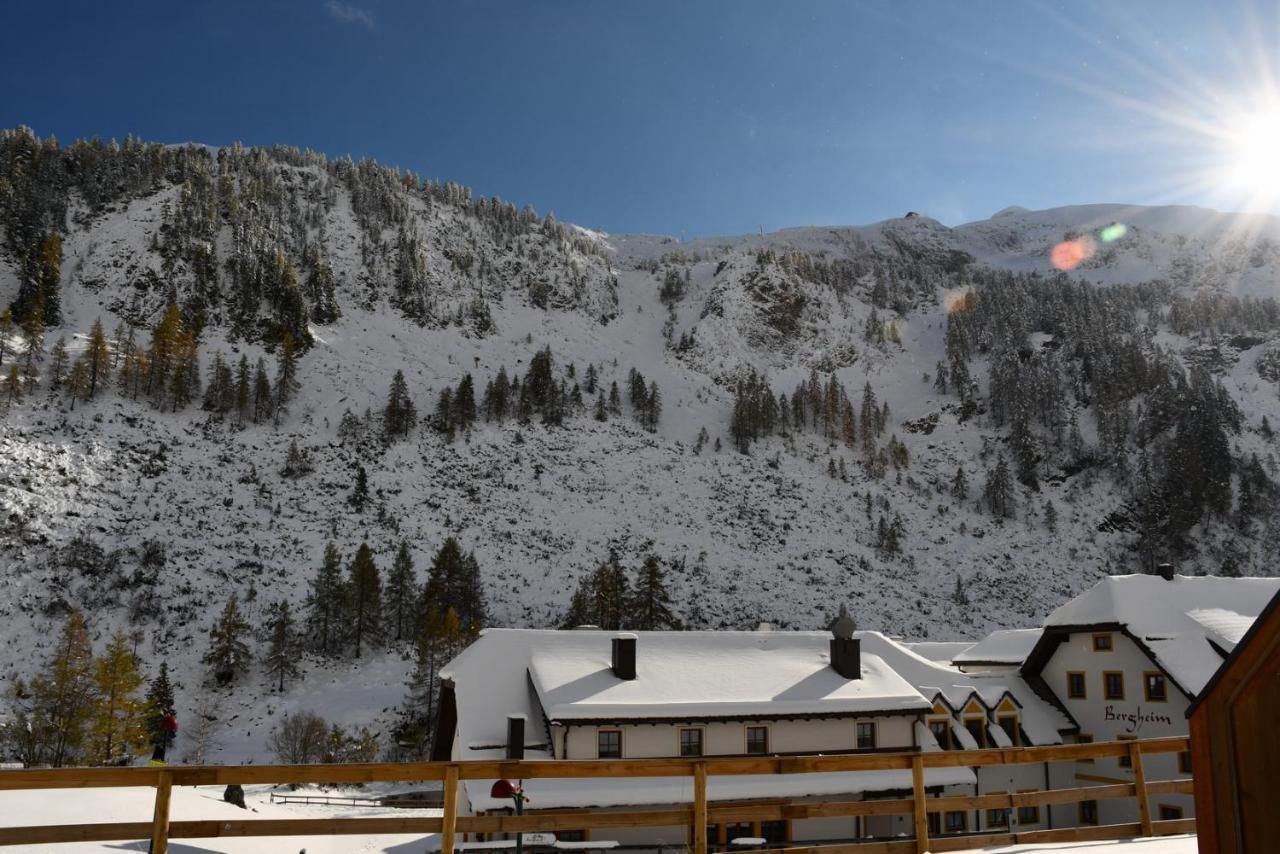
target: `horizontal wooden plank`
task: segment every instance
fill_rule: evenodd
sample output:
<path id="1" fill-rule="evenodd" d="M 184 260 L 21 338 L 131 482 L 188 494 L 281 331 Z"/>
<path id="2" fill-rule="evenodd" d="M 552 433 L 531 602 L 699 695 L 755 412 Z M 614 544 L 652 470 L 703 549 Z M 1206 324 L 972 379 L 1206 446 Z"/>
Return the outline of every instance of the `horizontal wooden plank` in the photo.
<path id="1" fill-rule="evenodd" d="M 173 773 L 174 785 L 191 786 L 197 785 L 258 784 L 305 784 L 438 781 L 444 779 L 444 772 L 449 763 L 365 763 L 361 764 L 325 764 L 286 766 L 259 765 L 197 766 L 173 766 L 168 769 Z"/>
<path id="2" fill-rule="evenodd" d="M 1021 844 L 1031 844 L 1106 840 L 1138 837 L 1141 831 L 1141 825 L 1136 822 L 1121 824 L 1072 827 L 1048 830 L 1024 831 L 1016 834 L 1016 843 Z"/>
<path id="3" fill-rule="evenodd" d="M 770 854 L 915 854 L 916 846 L 913 840 L 896 841 L 883 841 L 797 847 L 791 847 L 775 850 Z"/>
<path id="4" fill-rule="evenodd" d="M 1037 806 L 1076 803 L 1088 800 L 1104 800 L 1129 797 L 1136 797 L 1136 786 L 1131 783 L 1061 789 L 1038 792 L 1017 793 L 1011 796 L 1015 806 Z"/>
<path id="5" fill-rule="evenodd" d="M 148 822 L 74 824 L 0 828 L 0 846 L 42 844 L 150 839 L 152 823 Z"/>
<path id="6" fill-rule="evenodd" d="M 569 830 L 585 828 L 662 827 L 686 826 L 692 824 L 692 808 L 683 808 L 668 810 L 649 810 L 625 812 L 591 811 L 579 811 L 547 814 L 531 813 L 520 816 L 511 815 L 459 816 L 456 822 L 457 830 L 461 832 L 527 832 Z"/>
<path id="7" fill-rule="evenodd" d="M 1147 781 L 1147 790 L 1149 795 L 1176 794 L 1194 794 L 1194 780 L 1189 778 L 1184 779 L 1153 781 Z"/>
<path id="8" fill-rule="evenodd" d="M 1174 820 L 1159 820 L 1151 822 L 1153 834 L 1157 836 L 1177 834 L 1187 834 L 1196 832 L 1196 818 L 1185 818 Z"/>
<path id="9" fill-rule="evenodd" d="M 991 846 L 1015 844 L 1016 834 L 1006 833 L 975 834 L 951 837 L 947 836 L 929 837 L 929 852 L 966 851 Z"/>
<path id="10" fill-rule="evenodd" d="M 158 769 L 147 767 L 130 768 L 77 768 L 0 770 L 0 790 L 67 789 L 117 787 L 155 787 L 159 781 Z"/>

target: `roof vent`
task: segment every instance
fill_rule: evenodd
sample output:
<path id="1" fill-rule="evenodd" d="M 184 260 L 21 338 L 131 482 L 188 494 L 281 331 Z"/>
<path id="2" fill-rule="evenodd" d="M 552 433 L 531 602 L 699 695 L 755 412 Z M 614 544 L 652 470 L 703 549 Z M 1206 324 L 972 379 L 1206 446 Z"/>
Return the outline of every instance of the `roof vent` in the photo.
<path id="1" fill-rule="evenodd" d="M 623 633 L 612 638 L 612 672 L 620 679 L 633 681 L 636 677 L 636 659 L 637 635 L 629 633 Z"/>
<path id="2" fill-rule="evenodd" d="M 857 626 L 848 613 L 846 607 L 842 604 L 838 618 L 830 625 L 833 636 L 830 642 L 830 659 L 832 668 L 844 678 L 852 680 L 861 678 L 860 641 L 852 637 Z"/>
<path id="3" fill-rule="evenodd" d="M 1156 566 L 1156 574 L 1163 579 L 1167 581 L 1172 581 L 1174 577 L 1174 566 L 1170 563 L 1162 563 Z"/>

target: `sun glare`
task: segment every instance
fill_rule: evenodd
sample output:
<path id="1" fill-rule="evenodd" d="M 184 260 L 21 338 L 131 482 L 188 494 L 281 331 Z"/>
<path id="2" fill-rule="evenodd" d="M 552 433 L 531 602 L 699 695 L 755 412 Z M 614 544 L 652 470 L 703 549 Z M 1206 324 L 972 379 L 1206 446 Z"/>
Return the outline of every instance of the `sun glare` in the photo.
<path id="1" fill-rule="evenodd" d="M 1273 202 L 1280 194 L 1280 107 L 1268 110 L 1241 117 L 1231 124 L 1225 135 L 1225 168 L 1223 178 L 1233 188 Z"/>

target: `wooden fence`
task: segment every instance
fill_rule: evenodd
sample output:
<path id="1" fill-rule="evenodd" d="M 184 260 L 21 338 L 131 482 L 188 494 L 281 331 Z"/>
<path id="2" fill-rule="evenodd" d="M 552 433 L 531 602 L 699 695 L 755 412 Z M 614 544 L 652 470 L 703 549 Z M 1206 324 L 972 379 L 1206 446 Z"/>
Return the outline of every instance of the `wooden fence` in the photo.
<path id="1" fill-rule="evenodd" d="M 488 761 L 281 766 L 216 766 L 0 770 L 0 790 L 151 786 L 157 791 L 152 822 L 56 825 L 0 828 L 0 845 L 42 844 L 151 838 L 154 854 L 165 854 L 169 838 L 194 838 L 358 834 L 441 834 L 441 854 L 453 854 L 458 833 L 548 832 L 597 828 L 689 826 L 693 854 L 707 853 L 706 826 L 712 823 L 857 816 L 912 815 L 914 839 L 784 848 L 784 854 L 915 854 L 1019 843 L 1056 843 L 1194 832 L 1195 819 L 1153 821 L 1148 797 L 1163 794 L 1192 794 L 1192 779 L 1146 781 L 1143 755 L 1189 751 L 1189 739 L 1179 737 L 1059 746 L 956 751 L 797 756 L 572 761 L 568 760 Z M 169 821 L 169 805 L 172 786 L 247 784 L 365 783 L 439 780 L 443 783 L 443 817 L 321 818 Z M 458 793 L 461 780 L 623 777 L 692 777 L 694 801 L 688 806 L 620 812 L 597 810 L 554 810 L 515 815 L 458 816 Z M 911 770 L 914 796 L 905 799 L 716 805 L 707 801 L 707 778 L 714 776 L 849 772 L 880 770 Z M 1123 757 L 1131 760 L 1134 782 L 1020 793 L 926 797 L 926 768 L 991 766 Z M 960 810 L 1012 809 L 1136 797 L 1139 822 L 1019 832 L 1011 831 L 929 838 L 928 813 Z"/>

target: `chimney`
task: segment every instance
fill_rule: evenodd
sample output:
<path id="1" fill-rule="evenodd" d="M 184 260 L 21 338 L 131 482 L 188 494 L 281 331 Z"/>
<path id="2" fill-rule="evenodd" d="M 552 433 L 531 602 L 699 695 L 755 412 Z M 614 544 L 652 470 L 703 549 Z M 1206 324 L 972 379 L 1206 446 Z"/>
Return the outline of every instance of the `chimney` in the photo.
<path id="1" fill-rule="evenodd" d="M 509 714 L 507 720 L 506 758 L 510 760 L 519 760 L 524 758 L 526 716 L 522 714 Z"/>
<path id="2" fill-rule="evenodd" d="M 1174 577 L 1174 566 L 1170 563 L 1162 563 L 1156 566 L 1156 574 L 1163 579 L 1167 581 L 1172 581 Z"/>
<path id="3" fill-rule="evenodd" d="M 636 677 L 636 657 L 637 635 L 629 633 L 624 633 L 612 637 L 612 672 L 620 679 L 633 681 Z"/>
<path id="4" fill-rule="evenodd" d="M 842 605 L 838 616 L 831 626 L 833 637 L 830 642 L 830 659 L 832 668 L 844 678 L 852 680 L 861 678 L 860 641 L 852 637 L 857 626 L 848 613 L 846 607 Z"/>

